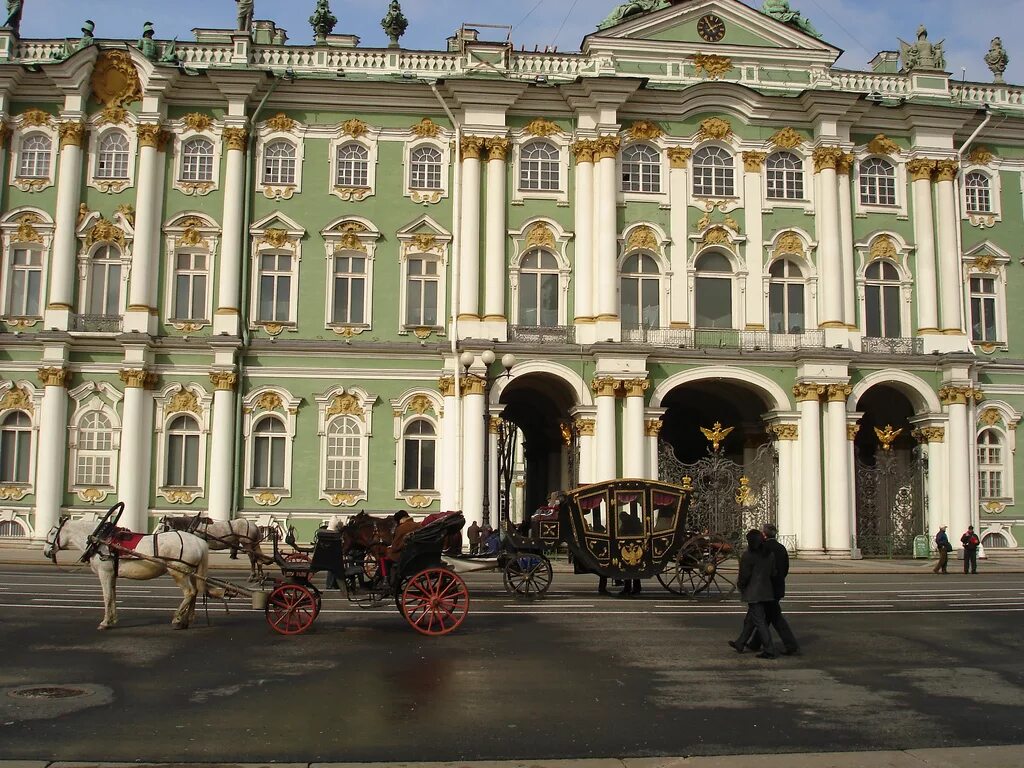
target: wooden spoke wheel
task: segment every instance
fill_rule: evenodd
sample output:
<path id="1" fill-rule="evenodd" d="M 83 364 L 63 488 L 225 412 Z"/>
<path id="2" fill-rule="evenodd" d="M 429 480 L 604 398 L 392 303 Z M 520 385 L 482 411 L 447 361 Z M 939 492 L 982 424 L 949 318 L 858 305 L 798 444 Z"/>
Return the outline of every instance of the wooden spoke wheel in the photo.
<path id="1" fill-rule="evenodd" d="M 423 570 L 411 577 L 400 592 L 401 597 L 400 608 L 408 623 L 417 631 L 424 635 L 435 636 L 447 634 L 461 625 L 469 611 L 469 593 L 465 583 L 459 575 L 444 568 L 436 567 Z"/>
<path id="2" fill-rule="evenodd" d="M 530 597 L 543 595 L 548 589 L 552 581 L 553 573 L 551 564 L 546 556 L 538 554 L 512 554 L 508 559 L 503 570 L 503 580 L 506 591 L 517 596 Z"/>
<path id="3" fill-rule="evenodd" d="M 665 572 L 656 576 L 665 589 L 675 594 L 710 599 L 724 599 L 736 591 L 737 570 L 732 546 L 719 537 L 693 536 L 684 544 L 675 561 Z"/>
<path id="4" fill-rule="evenodd" d="M 269 595 L 265 614 L 268 623 L 274 631 L 284 635 L 294 635 L 303 633 L 311 627 L 319 612 L 319 593 L 309 586 L 295 583 L 284 583 L 278 585 Z"/>

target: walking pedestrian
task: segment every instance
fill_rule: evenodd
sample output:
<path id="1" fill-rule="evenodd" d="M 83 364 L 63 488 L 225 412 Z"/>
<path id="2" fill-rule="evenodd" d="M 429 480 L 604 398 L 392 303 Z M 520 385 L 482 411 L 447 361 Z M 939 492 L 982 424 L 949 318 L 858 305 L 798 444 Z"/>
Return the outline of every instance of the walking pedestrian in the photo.
<path id="1" fill-rule="evenodd" d="M 936 565 L 933 569 L 933 573 L 938 573 L 947 574 L 947 569 L 948 553 L 952 550 L 952 546 L 949 540 L 946 532 L 947 526 L 942 524 L 939 531 L 935 537 L 935 542 L 938 555 L 938 561 Z"/>
<path id="2" fill-rule="evenodd" d="M 775 557 L 775 573 L 772 582 L 774 601 L 767 611 L 767 622 L 770 627 L 774 627 L 783 645 L 785 655 L 796 655 L 800 653 L 798 643 L 782 611 L 780 601 L 785 597 L 785 585 L 789 570 L 789 556 L 786 547 L 777 540 L 777 529 L 772 523 L 765 523 L 761 530 L 765 538 L 765 545 Z M 761 649 L 760 637 L 755 633 L 748 639 L 747 648 L 756 651 Z"/>
<path id="3" fill-rule="evenodd" d="M 969 525 L 967 531 L 961 536 L 961 542 L 964 551 L 963 568 L 965 575 L 969 572 L 973 574 L 977 574 L 977 556 L 980 540 L 976 534 L 973 525 Z"/>
<path id="4" fill-rule="evenodd" d="M 739 638 L 728 643 L 737 652 L 742 653 L 747 640 L 755 629 L 761 639 L 762 649 L 757 658 L 775 659 L 777 655 L 767 623 L 766 607 L 774 602 L 774 593 L 772 583 L 775 570 L 775 556 L 765 544 L 761 531 L 751 529 L 746 536 L 748 547 L 740 558 L 738 585 L 741 591 L 741 600 L 747 603 L 748 609 Z"/>

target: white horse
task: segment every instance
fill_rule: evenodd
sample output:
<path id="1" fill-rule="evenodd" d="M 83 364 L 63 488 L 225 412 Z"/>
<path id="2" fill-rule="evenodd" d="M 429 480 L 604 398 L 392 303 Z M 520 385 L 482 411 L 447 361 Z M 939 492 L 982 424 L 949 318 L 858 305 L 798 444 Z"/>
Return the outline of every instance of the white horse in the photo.
<path id="1" fill-rule="evenodd" d="M 227 521 L 216 521 L 207 517 L 191 516 L 166 516 L 161 519 L 157 531 L 187 531 L 205 539 L 211 551 L 231 550 L 231 559 L 235 558 L 238 551 L 243 551 L 248 555 L 250 562 L 250 582 L 260 581 L 263 576 L 263 562 L 273 562 L 262 553 L 260 546 L 263 535 L 256 523 L 243 518 L 238 518 Z"/>
<path id="2" fill-rule="evenodd" d="M 206 542 L 198 536 L 182 532 L 171 532 L 143 536 L 134 551 L 150 559 L 132 558 L 128 553 L 120 554 L 103 543 L 97 546 L 89 540 L 98 525 L 95 521 L 81 520 L 73 521 L 65 517 L 49 531 L 43 550 L 45 556 L 56 563 L 58 551 L 72 549 L 87 553 L 90 568 L 99 578 L 104 598 L 104 618 L 97 628 L 105 631 L 117 623 L 116 584 L 118 577 L 136 580 L 149 580 L 169 572 L 183 592 L 183 599 L 176 611 L 171 625 L 176 629 L 186 629 L 194 618 L 197 595 L 206 594 L 216 597 L 224 597 L 224 590 L 209 589 L 206 581 L 208 566 L 209 549 Z"/>

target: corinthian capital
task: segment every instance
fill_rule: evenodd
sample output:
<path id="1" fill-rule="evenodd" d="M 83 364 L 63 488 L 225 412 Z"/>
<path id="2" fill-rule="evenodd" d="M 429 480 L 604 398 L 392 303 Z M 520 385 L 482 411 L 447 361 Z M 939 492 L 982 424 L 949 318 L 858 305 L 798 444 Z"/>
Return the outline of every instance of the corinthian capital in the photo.
<path id="1" fill-rule="evenodd" d="M 918 158 L 907 163 L 907 169 L 913 181 L 925 180 L 930 181 L 937 168 L 937 161 L 933 159 L 923 158 Z"/>
<path id="2" fill-rule="evenodd" d="M 595 157 L 596 160 L 608 159 L 617 157 L 622 142 L 618 136 L 601 136 L 596 141 L 596 145 L 597 149 Z"/>
<path id="3" fill-rule="evenodd" d="M 474 159 L 479 160 L 483 151 L 486 141 L 484 137 L 470 136 L 463 136 L 460 144 L 461 152 L 463 159 Z"/>
<path id="4" fill-rule="evenodd" d="M 616 379 L 612 377 L 600 377 L 594 379 L 591 383 L 591 388 L 596 397 L 612 397 L 616 396 L 620 382 Z"/>
<path id="5" fill-rule="evenodd" d="M 209 377 L 216 391 L 233 391 L 237 383 L 237 374 L 231 372 L 224 371 L 220 372 L 210 372 Z"/>
<path id="6" fill-rule="evenodd" d="M 937 161 L 936 177 L 938 182 L 950 182 L 954 181 L 959 170 L 959 163 L 955 160 L 948 159 Z"/>
<path id="7" fill-rule="evenodd" d="M 823 146 L 815 149 L 812 154 L 816 173 L 820 172 L 826 169 L 836 170 L 845 152 L 840 147 L 832 146 Z"/>
<path id="8" fill-rule="evenodd" d="M 84 141 L 85 131 L 85 124 L 78 122 L 69 122 L 61 122 L 58 127 L 59 139 L 59 143 L 61 148 L 68 146 L 82 147 Z"/>
<path id="9" fill-rule="evenodd" d="M 811 401 L 818 401 L 827 392 L 827 387 L 821 384 L 810 382 L 797 383 L 793 388 L 793 393 L 795 398 L 798 402 Z"/>
<path id="10" fill-rule="evenodd" d="M 588 163 L 593 163 L 597 149 L 596 142 L 592 140 L 579 140 L 572 145 L 571 149 L 574 155 L 577 164 Z"/>
<path id="11" fill-rule="evenodd" d="M 827 387 L 827 398 L 829 402 L 846 402 L 847 398 L 852 394 L 852 387 L 847 384 L 832 384 Z"/>
<path id="12" fill-rule="evenodd" d="M 510 146 L 510 142 L 507 138 L 499 137 L 491 137 L 486 140 L 487 159 L 490 161 L 497 160 L 505 161 L 507 157 L 507 153 Z"/>
<path id="13" fill-rule="evenodd" d="M 645 392 L 650 388 L 650 381 L 646 379 L 637 378 L 623 381 L 622 380 L 621 385 L 625 392 L 625 397 L 643 397 Z"/>
<path id="14" fill-rule="evenodd" d="M 228 150 L 245 151 L 248 137 L 248 131 L 244 128 L 224 128 L 223 135 Z"/>
<path id="15" fill-rule="evenodd" d="M 69 372 L 66 368 L 60 367 L 43 367 L 38 370 L 37 374 L 40 381 L 44 386 L 66 387 Z"/>

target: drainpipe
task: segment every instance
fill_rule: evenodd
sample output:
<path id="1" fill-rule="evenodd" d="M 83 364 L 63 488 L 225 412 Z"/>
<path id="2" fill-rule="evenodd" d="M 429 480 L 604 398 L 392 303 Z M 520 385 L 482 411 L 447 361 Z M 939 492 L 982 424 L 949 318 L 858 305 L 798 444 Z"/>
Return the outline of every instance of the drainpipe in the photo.
<path id="1" fill-rule="evenodd" d="M 452 275 L 449 326 L 450 346 L 454 371 L 454 386 L 456 402 L 455 417 L 455 434 L 457 438 L 457 454 L 454 473 L 456 508 L 461 511 L 463 504 L 462 472 L 464 449 L 460 365 L 458 355 L 458 320 L 460 305 L 461 249 L 462 203 L 461 199 L 463 179 L 461 160 L 462 125 L 451 111 L 436 85 L 436 81 L 429 81 L 430 87 L 446 115 L 452 124 L 455 132 L 455 164 L 453 178 L 453 208 Z"/>
<path id="2" fill-rule="evenodd" d="M 234 444 L 234 481 L 235 515 L 242 508 L 244 499 L 244 468 L 242 464 L 242 451 L 243 383 L 247 352 L 251 342 L 251 335 L 248 325 L 248 313 L 250 298 L 249 278 L 251 255 L 251 240 L 249 233 L 253 194 L 252 180 L 255 176 L 255 130 L 258 118 L 266 103 L 280 82 L 280 78 L 272 73 L 271 84 L 250 119 L 250 129 L 247 144 L 248 155 L 244 175 L 244 196 L 242 224 L 241 283 L 240 287 L 239 314 L 241 344 L 238 356 L 238 393 L 236 399 L 236 410 Z"/>

